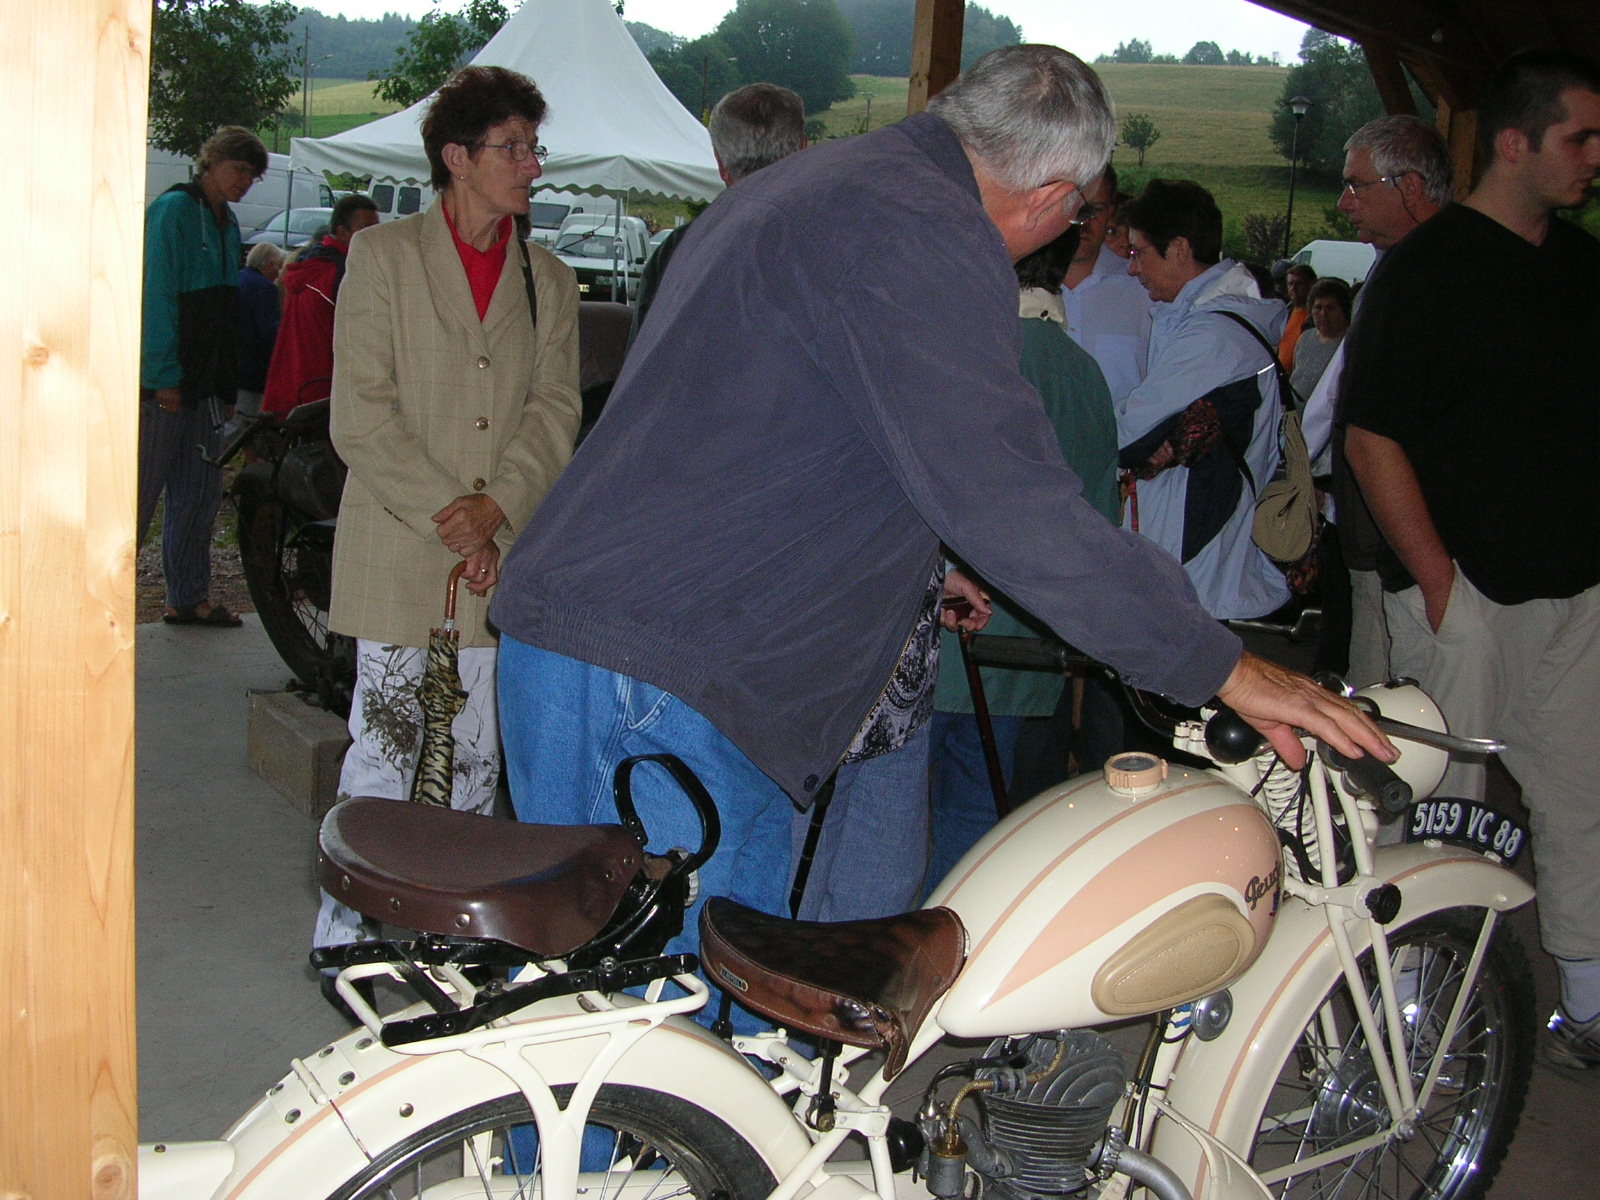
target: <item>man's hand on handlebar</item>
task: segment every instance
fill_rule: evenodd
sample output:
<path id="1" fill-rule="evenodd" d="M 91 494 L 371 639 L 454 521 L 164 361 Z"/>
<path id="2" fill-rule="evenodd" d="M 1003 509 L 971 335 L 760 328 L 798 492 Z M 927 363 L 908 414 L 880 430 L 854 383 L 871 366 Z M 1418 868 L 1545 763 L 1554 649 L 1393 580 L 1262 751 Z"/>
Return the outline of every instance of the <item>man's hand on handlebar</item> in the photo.
<path id="1" fill-rule="evenodd" d="M 1399 753 L 1368 716 L 1348 700 L 1320 687 L 1311 678 L 1244 651 L 1217 698 L 1262 733 L 1290 768 L 1300 769 L 1308 756 L 1297 730 L 1305 730 L 1351 758 L 1370 754 L 1385 762 L 1394 762 Z"/>

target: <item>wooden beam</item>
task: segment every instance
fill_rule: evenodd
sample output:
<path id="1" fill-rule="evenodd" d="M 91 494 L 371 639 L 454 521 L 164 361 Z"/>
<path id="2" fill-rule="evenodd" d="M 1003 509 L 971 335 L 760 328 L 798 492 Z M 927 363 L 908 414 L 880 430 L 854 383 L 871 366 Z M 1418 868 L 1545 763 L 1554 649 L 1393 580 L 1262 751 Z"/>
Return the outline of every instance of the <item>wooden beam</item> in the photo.
<path id="1" fill-rule="evenodd" d="M 963 34 L 964 0 L 917 0 L 914 18 L 914 35 L 908 96 L 908 116 L 922 111 L 931 97 L 936 95 L 959 75 Z"/>
<path id="2" fill-rule="evenodd" d="M 1391 114 L 1417 115 L 1416 106 L 1403 65 L 1389 42 L 1373 39 L 1362 43 L 1367 63 L 1386 111 Z"/>
<path id="3" fill-rule="evenodd" d="M 3 159 L 12 167 L 7 286 L 0 295 L 0 348 L 9 363 L 0 381 L 0 632 L 0 982 L 0 1196 L 45 1200 L 131 1200 L 135 1193 L 136 1087 L 133 926 L 134 535 L 143 186 L 150 20 L 150 0 L 6 0 L 0 7 L 0 43 L 15 48 L 12 67 L 0 73 Z"/>
<path id="4" fill-rule="evenodd" d="M 1477 109 L 1453 109 L 1448 103 L 1440 102 L 1437 108 L 1437 125 L 1446 142 L 1452 163 L 1453 193 L 1457 200 L 1465 199 L 1477 174 L 1477 140 L 1476 135 Z"/>

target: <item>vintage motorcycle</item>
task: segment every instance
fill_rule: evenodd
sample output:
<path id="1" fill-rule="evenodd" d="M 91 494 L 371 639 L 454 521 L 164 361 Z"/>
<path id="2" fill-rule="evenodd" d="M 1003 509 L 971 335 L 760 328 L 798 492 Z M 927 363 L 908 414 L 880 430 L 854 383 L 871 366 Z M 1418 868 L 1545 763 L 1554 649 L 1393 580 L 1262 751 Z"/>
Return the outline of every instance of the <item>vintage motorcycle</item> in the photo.
<path id="1" fill-rule="evenodd" d="M 267 635 L 300 686 L 341 717 L 348 715 L 355 676 L 355 641 L 328 629 L 328 611 L 331 605 L 333 540 L 344 471 L 328 434 L 329 402 L 325 399 L 299 405 L 283 418 L 265 415 L 254 418 L 224 444 L 218 463 L 225 464 L 242 454 L 247 460 L 229 489 L 237 514 L 237 534 L 242 568 L 250 595 Z"/>
<path id="2" fill-rule="evenodd" d="M 704 974 L 778 1027 L 727 1041 L 688 1018 L 709 995 L 691 956 L 662 954 L 717 836 L 716 810 L 693 775 L 670 755 L 622 764 L 617 776 L 618 826 L 526 827 L 412 805 L 354 799 L 324 820 L 319 877 L 332 894 L 417 936 L 345 949 L 328 960 L 362 1026 L 301 1060 L 218 1141 L 141 1147 L 140 1194 L 148 1198 L 574 1197 L 643 1200 L 689 1193 L 703 1200 L 1122 1197 L 1137 1189 L 1162 1199 L 1481 1197 L 1512 1139 L 1529 1078 L 1535 1022 L 1527 961 L 1501 915 L 1531 900 L 1532 889 L 1505 866 L 1526 840 L 1517 823 L 1482 805 L 1425 799 L 1441 778 L 1448 748 L 1495 749 L 1447 736 L 1436 706 L 1413 684 L 1393 683 L 1358 694 L 1404 751 L 1394 771 L 1314 745 L 1309 766 L 1292 772 L 1229 712 L 1170 723 L 1174 748 L 1217 765 L 1202 770 L 1131 752 L 1016 809 L 970 851 L 919 912 L 834 926 L 778 920 L 714 898 L 703 906 Z M 639 770 L 669 771 L 702 814 L 703 845 L 652 856 L 630 796 Z M 888 1086 L 921 1059 L 938 1064 L 909 1117 L 885 1104 Z M 364 985 L 378 979 L 416 994 L 410 1006 L 381 1015 Z M 1103 1031 L 1143 1020 L 1144 1050 L 1128 1063 Z M 1378 845 L 1382 818 L 1399 816 L 1408 842 Z"/>

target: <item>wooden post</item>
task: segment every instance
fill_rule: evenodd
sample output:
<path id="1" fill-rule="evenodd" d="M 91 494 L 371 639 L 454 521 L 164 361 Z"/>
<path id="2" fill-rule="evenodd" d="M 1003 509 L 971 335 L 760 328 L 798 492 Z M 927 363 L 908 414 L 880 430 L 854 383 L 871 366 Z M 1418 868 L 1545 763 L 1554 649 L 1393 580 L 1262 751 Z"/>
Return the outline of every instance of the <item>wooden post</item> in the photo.
<path id="1" fill-rule="evenodd" d="M 1369 38 L 1361 43 L 1371 73 L 1387 113 L 1416 116 L 1416 107 L 1403 66 L 1392 44 L 1375 38 Z"/>
<path id="2" fill-rule="evenodd" d="M 0 382 L 0 879 L 0 1196 L 10 1200 L 117 1200 L 135 1195 L 136 1092 L 133 924 L 134 556 L 138 344 L 150 0 L 6 0 L 0 7 L 0 45 L 12 46 L 12 65 L 0 74 L 3 155 L 12 179 L 5 287 L 0 290 L 0 345 L 8 363 Z"/>
<path id="3" fill-rule="evenodd" d="M 908 116 L 923 111 L 929 99 L 938 93 L 958 76 L 960 68 L 965 0 L 917 0 L 914 18 L 914 34 L 908 95 Z"/>

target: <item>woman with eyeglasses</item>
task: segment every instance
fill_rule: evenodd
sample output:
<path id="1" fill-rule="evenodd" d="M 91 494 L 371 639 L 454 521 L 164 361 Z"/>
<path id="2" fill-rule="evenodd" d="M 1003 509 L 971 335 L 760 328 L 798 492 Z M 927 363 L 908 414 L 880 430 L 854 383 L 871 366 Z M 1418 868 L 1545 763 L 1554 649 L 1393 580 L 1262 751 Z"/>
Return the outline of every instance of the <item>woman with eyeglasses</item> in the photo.
<path id="1" fill-rule="evenodd" d="M 425 212 L 368 229 L 352 241 L 336 312 L 331 424 L 334 443 L 349 469 L 338 518 L 330 626 L 358 640 L 357 680 L 339 794 L 410 798 L 421 727 L 417 690 L 431 628 L 442 624 L 447 578 L 454 564 L 466 564 L 456 617 L 466 706 L 456 719 L 452 807 L 484 814 L 491 809 L 500 768 L 494 676 L 497 641 L 486 624 L 487 595 L 497 580 L 501 550 L 509 547 L 570 457 L 579 422 L 576 282 L 572 270 L 526 239 L 530 192 L 546 153 L 537 139 L 547 104 L 533 81 L 504 67 L 467 67 L 442 86 L 420 127 L 437 198 Z M 360 938 L 360 917 L 324 896 L 314 944 L 340 944 Z"/>

